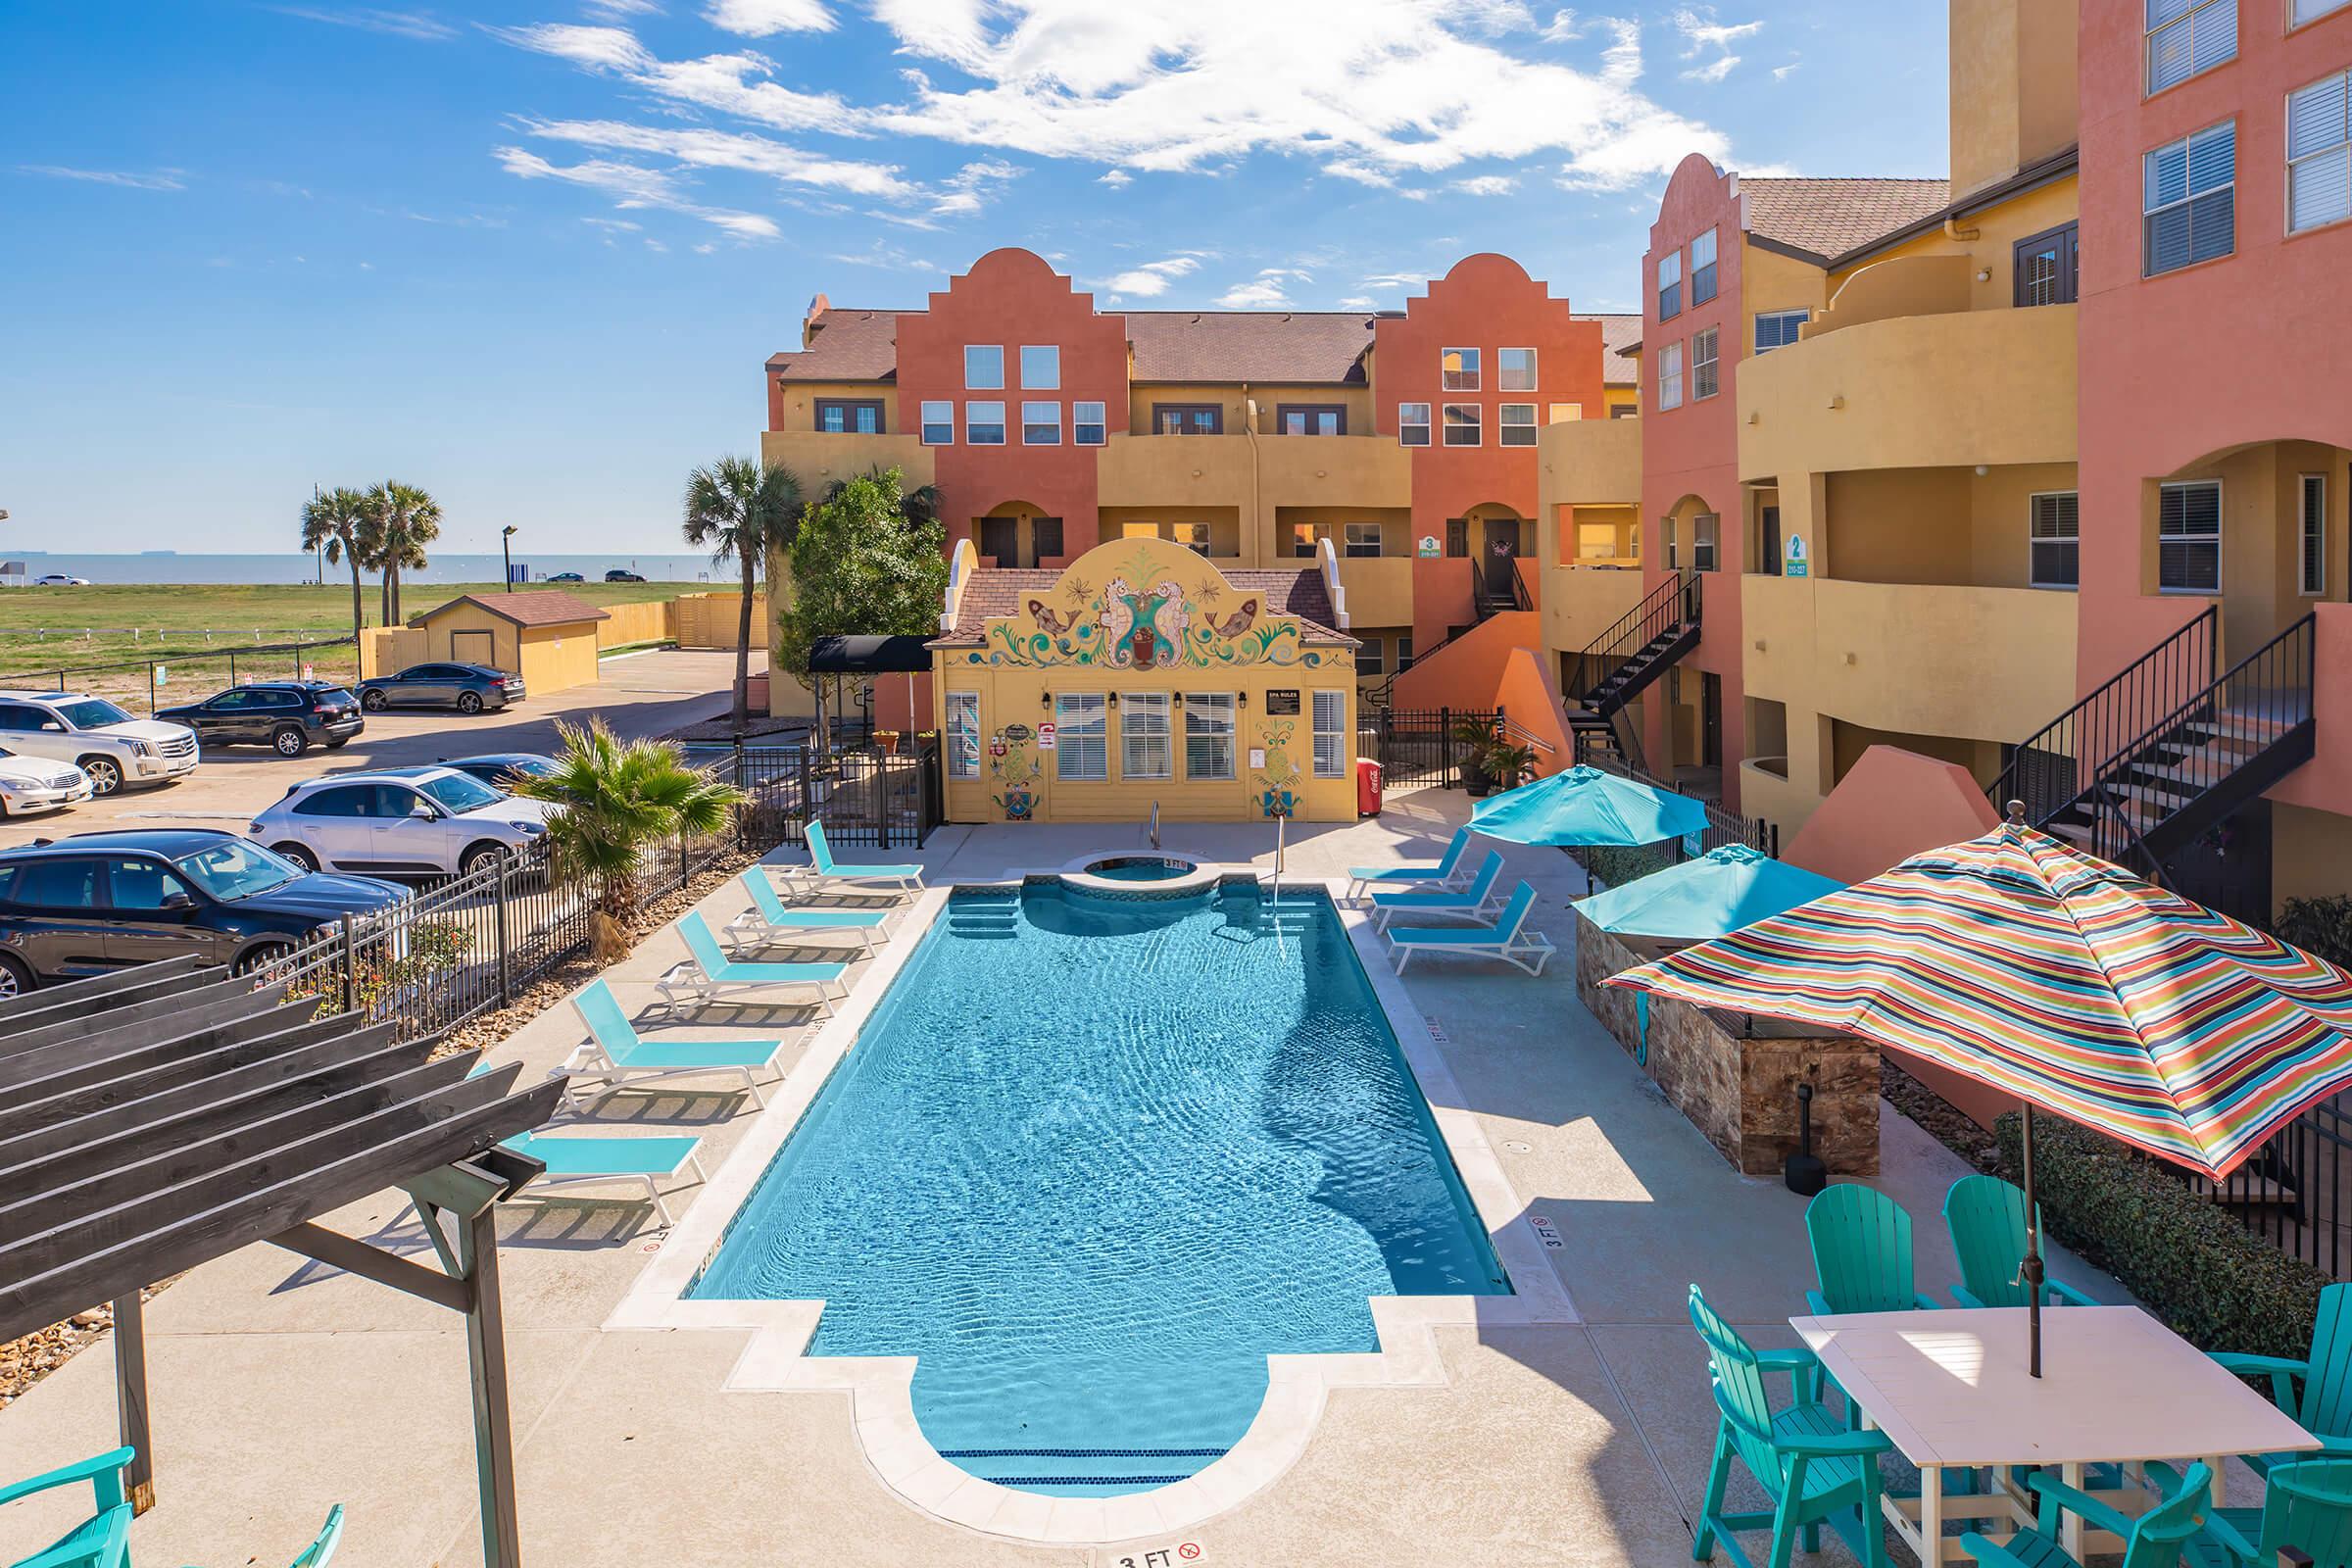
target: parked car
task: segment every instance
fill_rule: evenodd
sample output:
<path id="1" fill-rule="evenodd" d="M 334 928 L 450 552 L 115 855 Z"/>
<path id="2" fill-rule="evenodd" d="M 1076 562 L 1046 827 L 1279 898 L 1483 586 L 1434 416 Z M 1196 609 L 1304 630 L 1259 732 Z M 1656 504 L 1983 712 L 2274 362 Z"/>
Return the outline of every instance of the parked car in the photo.
<path id="1" fill-rule="evenodd" d="M 84 577 L 62 573 L 49 573 L 33 579 L 33 586 L 85 586 L 90 585 L 91 580 Z"/>
<path id="2" fill-rule="evenodd" d="M 157 710 L 157 718 L 183 723 L 194 729 L 201 745 L 266 744 L 284 757 L 302 756 L 315 739 L 330 749 L 340 748 L 365 729 L 358 699 L 349 689 L 323 681 L 285 681 L 237 686 L 199 703 Z"/>
<path id="3" fill-rule="evenodd" d="M 363 679 L 356 687 L 362 707 L 370 712 L 396 707 L 445 707 L 469 714 L 489 709 L 503 709 L 526 696 L 522 676 L 476 664 L 428 662 L 414 665 L 393 675 Z"/>
<path id="4" fill-rule="evenodd" d="M 406 889 L 375 879 L 313 874 L 254 843 L 218 829 L 103 831 L 0 851 L 0 997 L 42 984 L 190 954 L 240 972 L 288 954 L 307 937 L 345 914 L 369 915 L 407 897 Z"/>
<path id="5" fill-rule="evenodd" d="M 545 808 L 539 802 L 510 798 L 466 773 L 440 765 L 334 774 L 299 783 L 251 821 L 249 835 L 303 867 L 400 876 L 470 874 L 531 846 L 545 831 Z"/>
<path id="6" fill-rule="evenodd" d="M 162 784 L 187 775 L 199 764 L 196 733 L 185 724 L 136 718 L 107 699 L 60 692 L 0 691 L 0 744 L 17 755 L 72 762 L 88 776 L 95 795 L 105 797 L 127 785 Z"/>
<path id="7" fill-rule="evenodd" d="M 582 573 L 574 571 L 567 571 L 551 575 L 543 580 L 553 583 L 577 583 L 585 581 Z"/>
<path id="8" fill-rule="evenodd" d="M 518 775 L 547 776 L 557 771 L 560 765 L 555 759 L 540 754 L 503 753 L 442 760 L 440 765 L 466 773 L 505 793 L 512 793 L 512 784 Z"/>
<path id="9" fill-rule="evenodd" d="M 647 580 L 643 575 L 623 568 L 612 568 L 605 573 L 604 580 L 608 583 L 641 583 Z"/>
<path id="10" fill-rule="evenodd" d="M 0 747 L 0 810 L 11 816 L 60 808 L 92 799 L 92 786 L 88 775 L 73 764 L 37 758 L 20 757 Z"/>

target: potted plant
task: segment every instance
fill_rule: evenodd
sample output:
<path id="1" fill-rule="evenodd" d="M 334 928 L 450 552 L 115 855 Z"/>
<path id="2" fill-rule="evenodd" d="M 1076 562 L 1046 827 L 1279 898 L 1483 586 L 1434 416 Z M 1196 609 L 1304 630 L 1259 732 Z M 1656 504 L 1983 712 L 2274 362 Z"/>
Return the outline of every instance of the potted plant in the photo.
<path id="1" fill-rule="evenodd" d="M 1496 738 L 1487 743 L 1482 749 L 1481 762 L 1484 769 L 1504 791 L 1514 788 L 1535 769 L 1536 754 L 1531 747 Z"/>
<path id="2" fill-rule="evenodd" d="M 1472 799 L 1484 798 L 1492 792 L 1494 777 L 1488 764 L 1488 751 L 1495 738 L 1490 726 L 1473 720 L 1461 720 L 1454 727 L 1451 739 L 1462 754 L 1460 767 L 1464 787 Z"/>

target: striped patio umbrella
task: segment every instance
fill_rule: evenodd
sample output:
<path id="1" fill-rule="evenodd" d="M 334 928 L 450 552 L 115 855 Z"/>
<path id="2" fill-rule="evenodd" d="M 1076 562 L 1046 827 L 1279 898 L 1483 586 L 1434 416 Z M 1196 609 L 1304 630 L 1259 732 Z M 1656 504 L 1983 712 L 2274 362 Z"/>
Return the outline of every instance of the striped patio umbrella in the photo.
<path id="1" fill-rule="evenodd" d="M 1711 1007 L 1788 1018 L 1857 1036 L 2003 1090 L 2024 1102 L 2030 1299 L 2037 1310 L 2041 1269 L 2032 1192 L 2032 1124 L 2039 1106 L 2219 1180 L 2251 1155 L 2283 1122 L 2352 1084 L 2352 974 L 2027 827 L 2013 805 L 2009 822 L 1981 838 L 1915 856 L 1885 873 L 1605 982 Z M 2038 1376 L 2038 1316 L 2032 1342 Z"/>

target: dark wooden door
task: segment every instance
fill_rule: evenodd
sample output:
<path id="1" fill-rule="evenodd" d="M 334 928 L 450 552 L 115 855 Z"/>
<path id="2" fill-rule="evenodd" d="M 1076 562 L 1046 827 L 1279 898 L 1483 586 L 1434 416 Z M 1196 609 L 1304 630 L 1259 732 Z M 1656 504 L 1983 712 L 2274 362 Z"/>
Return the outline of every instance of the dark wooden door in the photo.
<path id="1" fill-rule="evenodd" d="M 981 519 L 980 553 L 996 566 L 1010 568 L 1018 565 L 1017 517 L 986 517 Z"/>
<path id="2" fill-rule="evenodd" d="M 2014 304 L 2019 307 L 2077 303 L 2079 275 L 2078 225 L 2069 223 L 2018 242 L 2014 252 Z"/>

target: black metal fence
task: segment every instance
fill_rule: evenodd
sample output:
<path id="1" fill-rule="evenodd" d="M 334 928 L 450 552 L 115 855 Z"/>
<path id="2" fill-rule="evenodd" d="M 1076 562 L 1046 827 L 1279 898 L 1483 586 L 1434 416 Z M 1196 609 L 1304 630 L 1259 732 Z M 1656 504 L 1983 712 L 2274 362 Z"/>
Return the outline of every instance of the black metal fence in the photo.
<path id="1" fill-rule="evenodd" d="M 245 645 L 225 642 L 199 648 L 185 648 L 145 659 L 74 665 L 52 665 L 0 674 L 0 689 L 59 690 L 104 697 L 135 714 L 152 715 L 158 709 L 196 702 L 247 680 L 321 679 L 347 685 L 360 677 L 357 640 L 346 636 L 285 643 Z"/>
<path id="2" fill-rule="evenodd" d="M 2336 1098 L 2308 1108 L 2269 1140 L 2249 1159 L 2221 1184 L 2193 1181 L 2231 1216 L 2283 1251 L 2309 1262 L 2338 1280 L 2352 1279 L 2352 1249 L 2346 1232 L 2352 1229 L 2352 1160 L 2345 1157 L 2352 1145 L 2352 1113 Z"/>
<path id="3" fill-rule="evenodd" d="M 1498 710 L 1374 710 L 1358 727 L 1358 755 L 1375 759 L 1382 764 L 1384 787 L 1393 788 L 1407 784 L 1433 784 L 1444 788 L 1462 785 L 1462 766 L 1470 758 L 1471 746 L 1456 736 L 1457 727 L 1467 724 L 1492 732 L 1503 716 Z"/>

